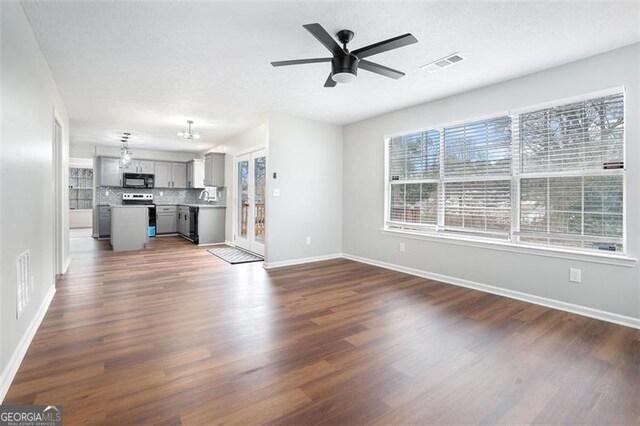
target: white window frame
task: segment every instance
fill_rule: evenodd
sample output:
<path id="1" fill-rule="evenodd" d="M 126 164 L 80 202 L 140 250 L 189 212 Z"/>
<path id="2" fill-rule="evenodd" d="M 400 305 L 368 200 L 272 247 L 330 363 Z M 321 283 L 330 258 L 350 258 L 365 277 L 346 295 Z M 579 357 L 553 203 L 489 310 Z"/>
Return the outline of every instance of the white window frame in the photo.
<path id="1" fill-rule="evenodd" d="M 428 126 L 411 131 L 393 133 L 384 136 L 384 219 L 381 232 L 385 235 L 407 238 L 445 242 L 451 244 L 486 248 L 544 256 L 632 267 L 636 265 L 637 259 L 627 256 L 627 195 L 628 195 L 626 174 L 627 110 L 625 87 L 622 86 L 565 98 L 516 109 L 448 123 Z M 623 253 L 609 253 L 559 246 L 520 242 L 520 179 L 536 177 L 533 173 L 522 176 L 520 161 L 519 114 L 615 94 L 621 94 L 625 97 L 624 106 L 625 128 L 623 139 L 623 153 L 624 169 L 588 173 L 588 175 L 623 175 L 623 232 L 622 237 Z M 483 236 L 479 233 L 448 232 L 444 226 L 444 202 L 439 202 L 437 226 L 408 223 L 402 223 L 390 220 L 390 196 L 391 184 L 389 170 L 389 146 L 391 138 L 417 132 L 436 130 L 440 132 L 440 170 L 439 179 L 428 179 L 423 182 L 438 182 L 439 201 L 444 199 L 444 184 L 447 179 L 444 175 L 444 164 L 442 157 L 444 150 L 444 128 L 450 126 L 495 118 L 507 115 L 511 117 L 512 131 L 512 175 L 505 180 L 511 180 L 511 226 L 508 240 Z M 585 176 L 584 171 L 560 172 L 556 176 Z M 424 183 L 419 180 L 404 182 L 393 181 L 396 183 Z M 551 173 L 541 173 L 539 177 L 549 177 Z"/>

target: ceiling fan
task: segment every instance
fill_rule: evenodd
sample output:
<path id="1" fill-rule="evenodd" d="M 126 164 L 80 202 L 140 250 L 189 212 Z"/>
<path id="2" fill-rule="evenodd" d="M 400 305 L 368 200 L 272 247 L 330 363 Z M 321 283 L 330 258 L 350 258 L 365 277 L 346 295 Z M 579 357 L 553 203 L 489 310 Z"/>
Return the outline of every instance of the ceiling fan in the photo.
<path id="1" fill-rule="evenodd" d="M 354 33 L 349 30 L 340 30 L 335 37 L 343 44 L 341 48 L 331 35 L 318 23 L 302 25 L 309 32 L 332 53 L 333 58 L 316 58 L 271 62 L 273 67 L 326 62 L 331 62 L 332 69 L 323 87 L 335 87 L 337 83 L 348 83 L 356 80 L 358 68 L 395 79 L 405 76 L 403 72 L 366 60 L 367 57 L 416 43 L 419 41 L 410 33 L 399 36 L 363 47 L 350 52 L 347 48 L 347 44 L 352 40 Z"/>

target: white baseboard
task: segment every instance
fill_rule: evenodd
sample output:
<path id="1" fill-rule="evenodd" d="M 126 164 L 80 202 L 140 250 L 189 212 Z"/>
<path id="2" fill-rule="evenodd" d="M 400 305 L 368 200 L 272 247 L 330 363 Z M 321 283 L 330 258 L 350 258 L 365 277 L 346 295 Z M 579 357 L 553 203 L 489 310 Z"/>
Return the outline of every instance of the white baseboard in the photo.
<path id="1" fill-rule="evenodd" d="M 72 259 L 70 255 L 69 257 L 66 258 L 63 265 L 62 274 L 66 274 L 67 271 L 70 265 Z"/>
<path id="2" fill-rule="evenodd" d="M 265 269 L 270 269 L 303 264 L 334 259 L 341 258 L 343 257 L 342 253 L 334 253 L 332 254 L 324 255 L 312 257 L 295 259 L 283 261 L 273 262 L 264 262 L 263 265 Z"/>
<path id="3" fill-rule="evenodd" d="M 42 302 L 37 312 L 5 367 L 0 376 L 0 403 L 2 403 L 25 355 L 47 311 L 56 291 L 55 285 L 52 285 Z"/>
<path id="4" fill-rule="evenodd" d="M 578 305 L 521 292 L 462 279 L 429 272 L 413 268 L 348 254 L 343 254 L 343 258 L 351 260 L 417 276 L 424 278 L 494 294 L 535 304 L 568 312 L 613 323 L 633 328 L 640 329 L 640 319 L 600 310 L 584 306 Z"/>
<path id="5" fill-rule="evenodd" d="M 215 246 L 225 245 L 227 243 L 225 242 L 218 242 L 214 243 L 208 243 L 198 244 L 198 247 Z"/>
<path id="6" fill-rule="evenodd" d="M 234 242 L 227 240 L 225 240 L 224 244 L 225 244 L 231 247 L 235 247 L 235 246 Z"/>

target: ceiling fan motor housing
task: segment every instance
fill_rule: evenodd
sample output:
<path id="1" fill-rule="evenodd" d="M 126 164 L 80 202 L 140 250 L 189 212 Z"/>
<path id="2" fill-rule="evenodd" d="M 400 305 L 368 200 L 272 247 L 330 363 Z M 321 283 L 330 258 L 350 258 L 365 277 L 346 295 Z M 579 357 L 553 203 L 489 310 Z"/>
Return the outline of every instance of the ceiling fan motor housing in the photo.
<path id="1" fill-rule="evenodd" d="M 334 56 L 332 60 L 332 74 L 334 75 L 344 73 L 353 74 L 351 75 L 357 76 L 358 64 L 359 59 L 353 54 L 350 54 L 342 56 Z"/>

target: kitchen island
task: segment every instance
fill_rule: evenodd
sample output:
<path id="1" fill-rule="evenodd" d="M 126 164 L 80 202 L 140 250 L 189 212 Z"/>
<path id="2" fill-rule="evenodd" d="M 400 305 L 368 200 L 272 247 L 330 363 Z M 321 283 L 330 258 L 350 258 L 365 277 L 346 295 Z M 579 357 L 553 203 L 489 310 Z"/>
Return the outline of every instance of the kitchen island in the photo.
<path id="1" fill-rule="evenodd" d="M 149 218 L 148 208 L 143 205 L 125 205 L 117 206 L 111 206 L 111 245 L 114 251 L 127 251 L 144 249 L 149 242 L 148 224 Z"/>

